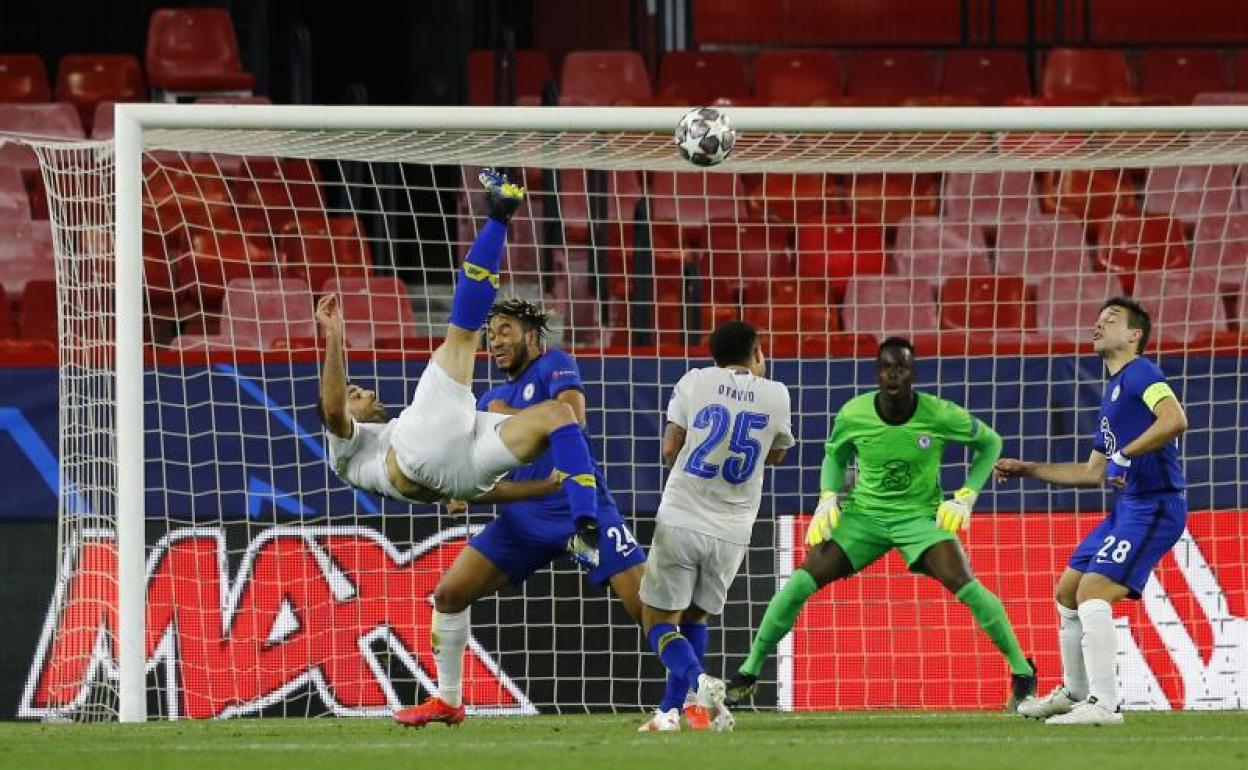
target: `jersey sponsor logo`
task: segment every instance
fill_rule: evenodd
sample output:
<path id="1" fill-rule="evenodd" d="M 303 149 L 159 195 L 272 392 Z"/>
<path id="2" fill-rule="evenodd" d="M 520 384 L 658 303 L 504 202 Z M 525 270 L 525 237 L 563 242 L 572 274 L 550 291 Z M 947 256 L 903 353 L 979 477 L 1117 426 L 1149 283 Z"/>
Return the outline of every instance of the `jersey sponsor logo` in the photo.
<path id="1" fill-rule="evenodd" d="M 430 575 L 442 572 L 476 528 L 449 529 L 404 551 L 379 532 L 362 526 L 274 527 L 264 531 L 247 545 L 232 581 L 223 527 L 190 527 L 174 530 L 149 550 L 147 570 L 147 629 L 145 647 L 147 673 L 161 680 L 162 712 L 170 718 L 221 718 L 257 712 L 280 703 L 289 694 L 311 690 L 336 715 L 385 716 L 401 705 L 394 682 L 414 679 L 431 689 L 435 663 L 428 645 L 432 612 Z M 117 572 L 115 535 L 105 530 L 88 530 L 67 547 L 61 573 L 70 576 L 56 588 L 19 706 L 18 717 L 39 718 L 69 714 L 88 701 L 95 683 L 119 676 L 111 642 L 117 630 L 116 583 L 97 576 Z M 464 696 L 469 712 L 536 714 L 535 707 L 478 642 L 470 638 L 464 673 Z"/>
<path id="2" fill-rule="evenodd" d="M 535 384 L 531 382 L 525 385 L 522 392 L 522 398 L 526 401 L 530 401 L 533 399 L 536 389 Z"/>
<path id="3" fill-rule="evenodd" d="M 835 592 L 823 592 L 809 599 L 793 630 L 777 650 L 779 706 L 786 710 L 832 710 L 885 708 L 998 709 L 1001 689 L 1000 655 L 969 620 L 945 622 L 942 607 L 957 604 L 934 580 L 909 574 L 902 560 L 890 554 L 867 569 L 864 576 L 837 583 Z M 1191 512 L 1186 531 L 1153 571 L 1138 600 L 1116 604 L 1118 689 L 1126 707 L 1138 709 L 1242 709 L 1248 706 L 1248 678 L 1243 675 L 1248 657 L 1248 576 L 1241 567 L 1248 562 L 1248 542 L 1241 533 L 1243 511 Z M 1037 528 L 1031 515 L 984 513 L 966 547 L 978 579 L 999 591 L 1019 638 L 1041 640 L 1035 654 L 1040 671 L 1060 672 L 1060 654 L 1053 636 L 1052 584 L 1081 536 L 1101 521 L 1101 514 L 1045 513 L 1046 527 Z M 804 557 L 804 535 L 809 517 L 782 518 L 778 537 L 781 584 Z M 959 686 L 924 695 L 929 670 L 945 671 Z M 932 641 L 951 631 L 974 641 L 955 655 Z M 896 657 L 878 654 L 881 649 L 916 651 L 919 658 L 900 675 Z M 887 607 L 888 624 L 880 627 L 876 608 Z M 845 686 L 846 674 L 829 676 L 828 671 L 850 672 L 856 686 Z M 1007 543 L 1026 543 L 1026 550 L 1001 551 Z M 871 687 L 876 682 L 890 682 L 890 687 Z"/>
<path id="4" fill-rule="evenodd" d="M 1107 417 L 1102 417 L 1100 424 L 1100 431 L 1102 435 L 1102 441 L 1106 449 L 1106 455 L 1112 455 L 1117 451 L 1116 448 L 1117 441 Z"/>
<path id="5" fill-rule="evenodd" d="M 890 460 L 883 464 L 884 475 L 881 482 L 884 490 L 890 492 L 906 490 L 911 485 L 913 477 L 911 466 L 907 462 L 900 460 Z"/>
<path id="6" fill-rule="evenodd" d="M 1121 388 L 1120 384 L 1116 384 L 1113 389 L 1111 393 L 1111 401 L 1117 401 L 1121 393 Z"/>
<path id="7" fill-rule="evenodd" d="M 917 437 L 917 444 L 920 449 L 926 449 L 930 448 L 931 444 L 931 440 L 930 436 L 926 434 L 923 434 Z"/>

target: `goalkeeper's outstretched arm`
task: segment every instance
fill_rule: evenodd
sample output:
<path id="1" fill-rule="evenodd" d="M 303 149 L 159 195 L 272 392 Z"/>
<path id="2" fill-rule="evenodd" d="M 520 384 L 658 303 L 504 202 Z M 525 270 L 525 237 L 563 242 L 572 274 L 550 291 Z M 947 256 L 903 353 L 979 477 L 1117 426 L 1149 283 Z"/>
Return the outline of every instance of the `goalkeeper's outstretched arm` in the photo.
<path id="1" fill-rule="evenodd" d="M 347 409 L 347 380 L 345 368 L 345 354 L 343 340 L 343 321 L 336 295 L 328 294 L 319 301 L 316 310 L 316 318 L 325 336 L 325 354 L 320 383 L 319 405 L 322 417 L 327 429 L 340 438 L 349 439 L 352 433 L 351 419 Z"/>

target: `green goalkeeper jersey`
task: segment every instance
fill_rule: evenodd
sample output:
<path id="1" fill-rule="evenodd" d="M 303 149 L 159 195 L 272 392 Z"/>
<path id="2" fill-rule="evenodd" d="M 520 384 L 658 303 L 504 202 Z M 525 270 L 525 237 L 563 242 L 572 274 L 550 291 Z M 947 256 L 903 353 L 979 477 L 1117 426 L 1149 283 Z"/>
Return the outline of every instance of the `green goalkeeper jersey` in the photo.
<path id="1" fill-rule="evenodd" d="M 946 442 L 953 442 L 970 446 L 976 451 L 965 485 L 978 492 L 986 480 L 1001 450 L 1001 439 L 991 428 L 957 404 L 925 393 L 916 393 L 917 403 L 913 415 L 903 423 L 891 424 L 884 421 L 875 407 L 876 391 L 849 400 L 835 417 L 826 445 L 820 486 L 823 491 L 839 491 L 849 459 L 856 455 L 858 472 L 855 484 L 842 503 L 843 509 L 877 517 L 933 515 L 942 500 L 939 473 Z"/>

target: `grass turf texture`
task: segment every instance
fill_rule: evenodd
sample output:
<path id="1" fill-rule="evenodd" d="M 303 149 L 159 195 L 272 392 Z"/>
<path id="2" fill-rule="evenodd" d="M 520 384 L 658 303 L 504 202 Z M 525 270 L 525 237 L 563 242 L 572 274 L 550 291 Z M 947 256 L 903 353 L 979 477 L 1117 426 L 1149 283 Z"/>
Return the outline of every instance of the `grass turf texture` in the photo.
<path id="1" fill-rule="evenodd" d="M 107 768 L 248 769 L 273 768 L 356 770 L 364 767 L 509 770 L 595 770 L 599 768 L 698 767 L 754 768 L 829 767 L 927 769 L 1092 767 L 1101 770 L 1164 768 L 1211 770 L 1248 768 L 1248 712 L 1130 713 L 1124 726 L 1113 728 L 1058 728 L 1001 714 L 969 713 L 872 713 L 822 714 L 740 713 L 735 733 L 636 734 L 644 715 L 556 716 L 501 719 L 472 719 L 456 729 L 436 724 L 418 731 L 401 728 L 387 720 L 303 719 L 160 723 L 140 725 L 97 724 L 57 725 L 0 722 L 0 768 Z"/>

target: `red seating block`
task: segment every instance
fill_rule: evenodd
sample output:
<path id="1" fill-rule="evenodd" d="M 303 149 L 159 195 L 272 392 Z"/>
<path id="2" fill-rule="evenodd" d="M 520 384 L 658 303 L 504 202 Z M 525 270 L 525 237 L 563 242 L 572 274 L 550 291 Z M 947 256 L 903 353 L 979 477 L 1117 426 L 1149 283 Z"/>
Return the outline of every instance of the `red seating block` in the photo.
<path id="1" fill-rule="evenodd" d="M 780 106 L 802 106 L 826 104 L 844 94 L 844 75 L 841 60 L 827 50 L 777 50 L 761 52 L 755 60 L 754 81 L 754 94 L 761 103 Z"/>
<path id="2" fill-rule="evenodd" d="M 233 186 L 242 225 L 247 232 L 269 235 L 280 232 L 293 221 L 304 215 L 324 215 L 324 206 L 319 183 L 319 172 L 314 162 L 309 160 L 248 156 L 243 158 L 239 175 Z"/>
<path id="3" fill-rule="evenodd" d="M 945 278 L 974 274 L 987 274 L 992 272 L 983 231 L 974 223 L 949 221 L 934 217 L 915 217 L 903 221 L 897 228 L 895 255 L 897 274 L 938 284 Z"/>
<path id="4" fill-rule="evenodd" d="M 48 221 L 36 220 L 11 224 L 6 230 L 5 236 L 0 239 L 0 281 L 10 297 L 20 297 L 28 281 L 42 279 L 55 280 L 55 267 L 51 228 Z"/>
<path id="5" fill-rule="evenodd" d="M 514 81 L 516 98 L 536 98 L 539 102 L 544 88 L 552 79 L 551 69 L 544 53 L 540 51 L 520 49 L 514 52 Z M 496 73 L 496 52 L 492 50 L 472 50 L 468 57 L 468 102 L 472 105 L 492 105 L 505 102 L 496 101 L 497 92 Z"/>
<path id="6" fill-rule="evenodd" d="M 967 276 L 952 278 L 945 281 L 941 288 L 941 326 L 946 329 L 969 329 L 989 331 L 1020 331 L 1031 326 L 1026 301 L 1026 284 L 1022 276 L 1000 276 Z"/>
<path id="7" fill-rule="evenodd" d="M 651 175 L 649 189 L 650 218 L 653 228 L 656 249 L 662 244 L 672 247 L 697 250 L 705 246 L 705 224 L 713 220 L 731 220 L 737 214 L 737 177 L 732 175 L 692 172 L 683 173 L 657 172 Z"/>
<path id="8" fill-rule="evenodd" d="M 272 350 L 279 339 L 315 339 L 316 333 L 311 292 L 305 281 L 295 279 L 261 278 L 232 279 L 226 287 L 222 307 L 221 335 L 236 348 L 263 350 Z"/>
<path id="9" fill-rule="evenodd" d="M 155 9 L 149 23 L 146 48 L 146 69 L 151 87 L 170 92 L 250 92 L 254 83 L 253 75 L 242 70 L 235 30 L 227 10 L 220 8 Z"/>
<path id="10" fill-rule="evenodd" d="M 866 98 L 881 104 L 899 104 L 907 97 L 935 93 L 936 89 L 934 66 L 928 54 L 924 51 L 909 49 L 859 50 L 850 55 L 847 61 L 847 76 L 846 95 Z"/>
<path id="11" fill-rule="evenodd" d="M 1140 94 L 1167 95 L 1178 104 L 1190 104 L 1197 94 L 1204 92 L 1226 92 L 1229 88 L 1225 64 L 1217 51 L 1212 49 L 1186 49 L 1150 48 L 1142 51 L 1137 64 Z"/>
<path id="12" fill-rule="evenodd" d="M 0 132 L 53 138 L 76 139 L 85 138 L 85 133 L 77 112 L 72 105 L 63 103 L 44 104 L 0 104 Z M 37 159 L 31 149 L 8 141 L 0 149 L 0 166 L 18 167 L 26 175 L 34 175 L 38 168 Z"/>
<path id="13" fill-rule="evenodd" d="M 829 202 L 825 182 L 825 175 L 816 173 L 790 174 L 769 172 L 764 174 L 759 182 L 748 186 L 744 215 L 749 219 L 789 225 L 808 222 L 822 222 L 826 220 Z"/>
<path id="14" fill-rule="evenodd" d="M 757 224 L 714 223 L 709 227 L 708 246 L 700 265 L 701 276 L 709 283 L 711 300 L 715 302 L 731 302 L 736 301 L 759 302 L 765 301 L 772 281 L 793 278 L 792 260 L 787 252 L 787 231 L 783 228 Z"/>
<path id="15" fill-rule="evenodd" d="M 355 218 L 305 214 L 285 224 L 280 230 L 276 241 L 283 264 L 282 270 L 285 275 L 305 280 L 311 287 L 319 287 L 332 278 L 366 276 L 372 263 L 371 249 Z"/>
<path id="16" fill-rule="evenodd" d="M 1045 59 L 1042 90 L 1043 96 L 1060 100 L 1069 104 L 1099 104 L 1107 100 L 1122 97 L 1129 97 L 1133 94 L 1127 61 L 1122 51 L 1106 49 L 1088 49 L 1058 48 L 1050 51 Z"/>
<path id="17" fill-rule="evenodd" d="M 58 302 L 55 279 L 35 279 L 28 281 L 22 292 L 18 323 L 21 338 L 29 340 L 45 340 L 53 343 L 57 342 L 57 322 Z"/>
<path id="18" fill-rule="evenodd" d="M 8 296 L 4 288 L 0 285 L 0 341 L 10 340 L 16 337 L 16 329 L 14 324 Z"/>
<path id="19" fill-rule="evenodd" d="M 61 59 L 58 69 L 56 95 L 57 100 L 73 103 L 77 109 L 84 125 L 91 126 L 97 104 L 105 100 L 113 102 L 141 101 L 146 99 L 146 89 L 138 60 L 130 55 L 102 55 L 67 55 Z"/>
<path id="20" fill-rule="evenodd" d="M 1131 293 L 1135 274 L 1153 270 L 1185 268 L 1190 261 L 1183 229 L 1180 221 L 1160 216 L 1120 216 L 1103 223 L 1096 230 L 1097 262 L 1105 271 L 1121 273 L 1125 290 Z"/>
<path id="21" fill-rule="evenodd" d="M 322 288 L 323 293 L 338 293 L 344 318 L 345 338 L 348 346 L 357 349 L 375 349 L 379 347 L 395 347 L 395 342 L 412 337 L 415 322 L 406 285 L 395 277 L 366 277 L 331 279 Z"/>
<path id="22" fill-rule="evenodd" d="M 1216 276 L 1208 272 L 1183 270 L 1166 270 L 1162 271 L 1141 272 L 1136 278 L 1133 295 L 1150 314 L 1157 339 L 1163 342 L 1189 343 L 1226 329 L 1226 313 L 1220 294 Z"/>
<path id="23" fill-rule="evenodd" d="M 192 233 L 189 240 L 189 252 L 179 257 L 177 267 L 178 293 L 180 300 L 191 303 L 205 310 L 211 310 L 218 306 L 228 283 L 237 279 L 264 278 L 272 277 L 276 272 L 275 258 L 271 252 L 240 234 L 207 230 L 199 230 Z"/>
<path id="24" fill-rule="evenodd" d="M 1005 221 L 998 227 L 996 245 L 996 269 L 998 273 L 1022 275 L 1029 284 L 1036 284 L 1053 275 L 1074 275 L 1091 270 L 1087 260 L 1082 223 L 1062 214 L 1053 214 Z"/>
<path id="25" fill-rule="evenodd" d="M 985 105 L 1003 104 L 1011 98 L 1031 94 L 1031 84 L 1025 57 L 1021 51 L 1010 49 L 956 49 L 949 52 L 943 63 L 940 90 L 943 94 L 970 97 Z"/>
<path id="26" fill-rule="evenodd" d="M 837 217 L 824 224 L 803 225 L 797 230 L 796 268 L 799 279 L 799 301 L 803 304 L 821 305 L 841 300 L 850 280 L 856 277 L 878 277 L 887 272 L 888 265 L 884 249 L 884 229 L 877 225 L 859 224 L 846 217 Z"/>
<path id="27" fill-rule="evenodd" d="M 218 227 L 235 232 L 240 230 L 232 196 L 219 168 L 212 160 L 204 158 L 188 159 L 175 157 L 162 164 L 147 160 L 144 165 L 144 203 L 154 214 L 153 228 L 168 241 L 186 243 L 189 231 L 203 231 Z"/>
<path id="28" fill-rule="evenodd" d="M 42 59 L 35 54 L 0 54 L 0 102 L 5 103 L 27 102 L 34 103 L 42 103 L 51 101 L 51 93 L 47 72 Z"/>
<path id="29" fill-rule="evenodd" d="M 908 336 L 917 333 L 932 332 L 938 330 L 939 322 L 931 285 L 925 281 L 894 277 L 884 278 L 870 278 L 862 277 L 851 280 L 847 288 L 842 314 L 843 327 L 847 331 L 873 335 L 879 338 L 896 335 Z"/>
<path id="30" fill-rule="evenodd" d="M 1240 293 L 1241 312 L 1248 312 L 1248 296 L 1241 291 L 1248 276 L 1248 213 L 1234 213 L 1223 216 L 1203 217 L 1196 226 L 1192 243 L 1191 266 L 1193 270 L 1208 272 L 1216 276 L 1219 286 L 1232 293 Z"/>
<path id="31" fill-rule="evenodd" d="M 31 220 L 31 212 L 30 201 L 20 171 L 14 168 L 0 167 L 0 223 L 19 222 Z"/>
<path id="32" fill-rule="evenodd" d="M 1227 165 L 1210 166 L 1154 167 L 1148 170 L 1144 190 L 1144 213 L 1170 216 L 1181 220 L 1186 224 L 1192 224 L 1204 217 L 1228 214 L 1235 209 L 1235 167 Z"/>
<path id="33" fill-rule="evenodd" d="M 610 106 L 621 100 L 644 103 L 649 101 L 652 92 L 649 77 L 640 54 L 634 51 L 574 51 L 566 55 L 563 65 L 560 91 L 562 104 L 577 105 Z"/>
<path id="34" fill-rule="evenodd" d="M 1051 276 L 1040 281 L 1036 288 L 1036 326 L 1038 333 L 1049 335 L 1052 339 L 1067 342 L 1089 342 L 1103 303 L 1108 299 L 1124 293 L 1117 275 L 1102 273 L 1086 273 L 1081 275 Z"/>
<path id="35" fill-rule="evenodd" d="M 850 179 L 848 194 L 853 217 L 858 222 L 885 226 L 894 225 L 906 217 L 935 215 L 939 207 L 939 197 L 934 176 L 927 174 L 906 174 L 898 173 L 876 174 L 854 174 Z"/>
<path id="36" fill-rule="evenodd" d="M 1004 219 L 1015 219 L 1025 217 L 1038 210 L 1033 177 L 1030 172 L 1009 171 L 1005 172 L 952 172 L 945 175 L 943 195 L 944 201 L 944 216 L 951 220 L 965 220 L 992 227 Z"/>
<path id="37" fill-rule="evenodd" d="M 749 97 L 750 93 L 744 63 L 739 55 L 726 51 L 687 51 L 677 50 L 666 53 L 660 66 L 659 79 L 659 94 L 661 98 L 675 99 L 692 107 L 709 105 L 719 98 L 731 99 Z"/>
<path id="38" fill-rule="evenodd" d="M 1092 225 L 1098 222 L 1106 221 L 1117 215 L 1135 214 L 1138 210 L 1134 184 L 1128 171 L 1101 169 L 1097 170 L 1073 170 L 1044 172 L 1040 177 L 1042 195 L 1041 206 L 1045 212 L 1060 211 Z"/>

